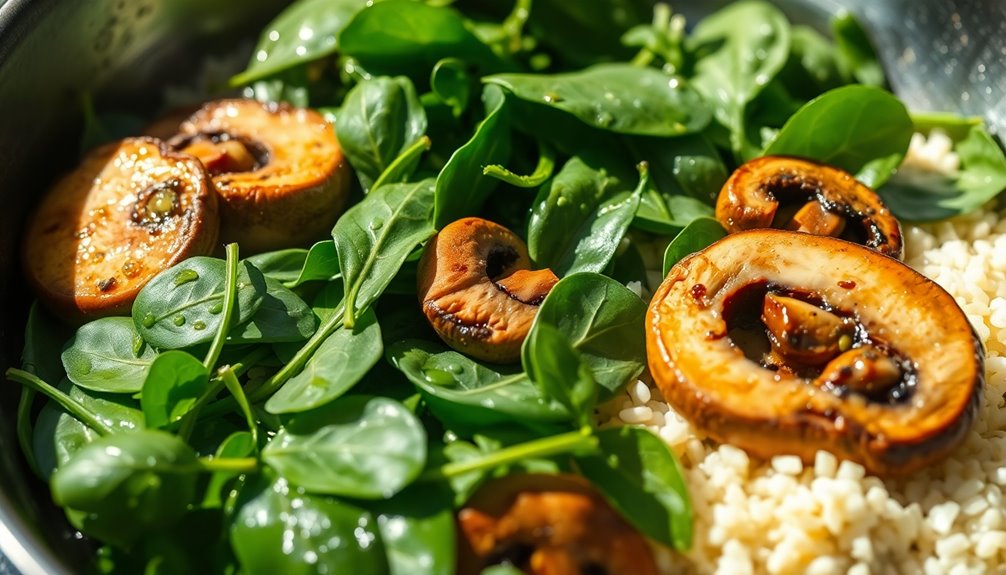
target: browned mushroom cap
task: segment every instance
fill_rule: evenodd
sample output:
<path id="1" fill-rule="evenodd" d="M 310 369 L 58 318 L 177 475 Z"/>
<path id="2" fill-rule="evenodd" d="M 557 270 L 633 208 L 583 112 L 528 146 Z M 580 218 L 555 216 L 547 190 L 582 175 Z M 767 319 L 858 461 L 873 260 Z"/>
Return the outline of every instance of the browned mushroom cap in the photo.
<path id="1" fill-rule="evenodd" d="M 647 349 L 650 372 L 664 395 L 678 411 L 717 440 L 732 443 L 763 457 L 791 452 L 810 462 L 819 449 L 859 462 L 877 474 L 907 474 L 946 456 L 962 440 L 975 414 L 983 379 L 983 350 L 963 312 L 943 289 L 898 261 L 844 240 L 766 229 L 733 234 L 676 264 L 655 294 L 647 315 Z M 769 369 L 734 333 L 753 324 L 766 292 L 801 298 L 857 323 L 853 356 L 839 356 L 818 373 Z M 893 379 L 889 365 L 859 365 L 859 373 L 849 373 L 858 360 L 882 361 L 885 356 L 898 366 Z M 865 357 L 866 345 L 882 351 L 882 356 Z M 869 386 L 861 377 L 886 378 Z"/>
<path id="2" fill-rule="evenodd" d="M 154 275 L 190 256 L 207 255 L 214 250 L 218 229 L 217 202 L 208 174 L 200 162 L 191 156 L 172 152 L 159 140 L 148 138 L 130 138 L 95 150 L 86 156 L 77 168 L 57 182 L 44 199 L 28 225 L 24 248 L 26 274 L 42 300 L 71 320 L 128 312 L 137 293 Z"/>
<path id="3" fill-rule="evenodd" d="M 889 211 L 876 193 L 843 170 L 815 162 L 791 157 L 766 156 L 749 161 L 738 168 L 723 186 L 717 200 L 716 217 L 728 232 L 772 227 L 842 238 L 867 246 L 889 256 L 900 259 L 903 253 L 903 241 L 899 222 Z M 781 204 L 792 204 L 796 211 L 780 209 Z"/>
<path id="4" fill-rule="evenodd" d="M 597 575 L 612 574 L 655 575 L 657 571 L 648 543 L 623 519 L 580 477 L 569 475 L 519 475 L 500 478 L 483 485 L 458 515 L 459 532 L 458 575 L 478 574 L 491 565 L 509 564 L 527 573 L 538 575 Z"/>
<path id="5" fill-rule="evenodd" d="M 480 218 L 471 217 L 456 221 L 444 227 L 427 245 L 419 264 L 418 277 L 418 296 L 424 312 L 434 329 L 447 344 L 465 354 L 488 361 L 503 363 L 519 360 L 521 345 L 529 330 L 539 306 L 558 279 L 549 269 L 529 271 L 531 264 L 525 243 L 509 230 L 497 224 Z"/>
<path id="6" fill-rule="evenodd" d="M 281 105 L 269 105 L 250 100 L 224 100 L 207 104 L 180 126 L 178 135 L 171 141 L 175 147 L 200 158 L 213 175 L 213 181 L 221 200 L 221 238 L 226 242 L 237 241 L 246 254 L 306 244 L 329 233 L 344 205 L 349 186 L 349 170 L 331 125 L 318 112 Z"/>

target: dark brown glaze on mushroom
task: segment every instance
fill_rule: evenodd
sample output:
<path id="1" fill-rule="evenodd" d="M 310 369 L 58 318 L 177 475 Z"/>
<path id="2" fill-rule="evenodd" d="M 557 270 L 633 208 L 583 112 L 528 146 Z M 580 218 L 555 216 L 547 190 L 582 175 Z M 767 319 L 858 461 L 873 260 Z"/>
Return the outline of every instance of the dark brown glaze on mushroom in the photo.
<path id="1" fill-rule="evenodd" d="M 41 299 L 65 318 L 73 320 L 128 313 L 139 290 L 156 274 L 188 257 L 213 253 L 218 233 L 217 199 L 205 168 L 192 156 L 173 152 L 160 140 L 149 138 L 129 138 L 99 148 L 89 153 L 75 170 L 59 180 L 46 196 L 29 222 L 23 249 L 27 277 Z"/>
<path id="2" fill-rule="evenodd" d="M 476 575 L 489 566 L 507 564 L 533 575 L 656 575 L 657 569 L 648 543 L 599 496 L 587 482 L 575 475 L 518 475 L 500 478 L 483 485 L 458 515 L 459 548 L 457 574 Z"/>
<path id="3" fill-rule="evenodd" d="M 781 230 L 764 229 L 733 234 L 676 264 L 656 293 L 647 313 L 647 353 L 651 373 L 666 399 L 683 415 L 718 441 L 732 443 L 764 458 L 780 454 L 797 454 L 809 463 L 820 449 L 860 463 L 874 474 L 906 475 L 948 455 L 964 437 L 975 415 L 983 383 L 984 351 L 967 319 L 951 296 L 935 283 L 896 260 L 848 241 Z M 805 332 L 831 334 L 833 326 L 854 324 L 853 334 L 835 345 L 821 346 L 814 366 L 788 360 L 765 342 L 757 352 L 734 333 L 767 328 L 759 319 L 767 295 L 778 300 L 780 295 L 820 308 L 828 314 L 798 313 L 791 323 L 804 323 Z M 703 297 L 694 298 L 693 286 L 703 285 Z"/>
<path id="4" fill-rule="evenodd" d="M 803 159 L 779 156 L 765 156 L 747 162 L 734 171 L 721 190 L 716 203 L 716 218 L 729 233 L 760 228 L 778 228 L 846 239 L 864 245 L 899 260 L 903 254 L 903 240 L 900 224 L 874 191 L 859 182 L 850 174 L 840 169 Z"/>
<path id="5" fill-rule="evenodd" d="M 419 264 L 418 277 L 418 296 L 424 313 L 440 337 L 454 349 L 476 358 L 499 363 L 513 362 L 519 360 L 521 344 L 526 337 L 540 304 L 558 279 L 549 269 L 530 271 L 531 264 L 525 243 L 509 230 L 495 223 L 471 216 L 446 225 L 427 245 Z"/>
<path id="6" fill-rule="evenodd" d="M 344 205 L 349 187 L 349 170 L 331 124 L 316 111 L 283 105 L 264 104 L 253 100 L 223 100 L 206 104 L 179 127 L 179 133 L 170 141 L 174 147 L 198 157 L 211 173 L 221 202 L 221 240 L 238 242 L 245 254 L 303 245 L 328 235 Z"/>

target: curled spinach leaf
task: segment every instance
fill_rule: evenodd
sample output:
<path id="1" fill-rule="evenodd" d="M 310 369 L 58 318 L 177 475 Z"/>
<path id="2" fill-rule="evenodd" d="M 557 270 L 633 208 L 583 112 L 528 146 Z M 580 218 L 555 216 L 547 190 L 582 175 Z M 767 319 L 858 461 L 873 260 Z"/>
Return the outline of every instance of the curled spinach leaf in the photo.
<path id="1" fill-rule="evenodd" d="M 626 64 L 602 64 L 581 71 L 550 75 L 538 74 L 503 74 L 485 77 L 483 81 L 501 86 L 521 99 L 547 105 L 569 113 L 588 125 L 605 130 L 626 134 L 662 136 L 676 136 L 701 130 L 710 120 L 711 112 L 700 95 L 679 78 L 671 77 L 653 68 L 642 68 Z"/>
<path id="2" fill-rule="evenodd" d="M 291 485 L 286 479 L 261 477 L 250 482 L 244 486 L 230 525 L 231 544 L 244 572 L 250 575 L 315 575 L 320 572 L 385 575 L 389 572 L 383 543 L 375 520 L 372 514 L 354 505 L 329 496 L 309 494 Z"/>
<path id="3" fill-rule="evenodd" d="M 867 86 L 852 85 L 831 90 L 807 103 L 790 118 L 764 151 L 764 155 L 790 155 L 814 160 L 837 167 L 856 175 L 857 179 L 870 187 L 877 188 L 891 176 L 905 155 L 913 132 L 913 123 L 904 105 L 897 97 L 882 89 Z"/>
<path id="4" fill-rule="evenodd" d="M 463 61 L 456 58 L 446 58 L 437 62 L 432 71 L 430 79 L 430 86 L 434 94 L 445 104 L 450 107 L 455 117 L 460 117 L 468 105 L 471 96 L 473 79 L 467 67 Z"/>
<path id="5" fill-rule="evenodd" d="M 369 191 L 374 183 L 399 155 L 423 136 L 427 126 L 427 118 L 411 81 L 404 77 L 378 77 L 360 82 L 347 95 L 337 117 L 336 126 L 339 142 L 355 172 L 365 192 Z"/>
<path id="6" fill-rule="evenodd" d="M 318 410 L 302 413 L 292 417 L 261 453 L 263 461 L 292 483 L 313 492 L 367 499 L 388 498 L 401 490 L 418 476 L 426 462 L 426 434 L 417 418 L 401 404 L 391 399 L 380 397 L 353 396 L 339 399 Z"/>
<path id="7" fill-rule="evenodd" d="M 665 442 L 646 428 L 626 427 L 601 430 L 596 433 L 602 455 L 579 457 L 578 462 L 584 474 L 604 495 L 615 508 L 642 533 L 656 541 L 679 550 L 689 549 L 692 541 L 692 510 L 682 470 Z"/>
<path id="8" fill-rule="evenodd" d="M 79 328 L 62 353 L 62 363 L 70 380 L 79 386 L 99 392 L 132 393 L 140 390 L 157 352 L 143 341 L 130 318 L 122 317 L 108 317 L 89 322 Z"/>
<path id="9" fill-rule="evenodd" d="M 309 281 L 326 280 L 332 280 L 340 274 L 338 257 L 333 240 L 324 240 L 316 243 L 309 250 L 299 273 L 293 282 L 284 282 L 285 287 L 293 288 Z"/>
<path id="10" fill-rule="evenodd" d="M 146 342 L 160 349 L 180 349 L 211 341 L 219 329 L 222 317 L 226 269 L 224 260 L 207 257 L 192 257 L 158 274 L 138 294 L 132 309 L 132 318 L 137 330 Z M 239 264 L 237 280 L 237 297 L 235 303 L 235 323 L 244 323 L 251 319 L 261 304 L 267 290 L 264 275 L 245 260 Z"/>

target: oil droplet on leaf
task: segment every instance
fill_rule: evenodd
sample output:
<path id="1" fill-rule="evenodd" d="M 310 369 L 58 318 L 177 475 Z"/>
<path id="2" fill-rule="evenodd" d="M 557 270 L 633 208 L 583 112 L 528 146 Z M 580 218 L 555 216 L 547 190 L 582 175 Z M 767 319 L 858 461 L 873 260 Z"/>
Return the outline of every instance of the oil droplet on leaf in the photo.
<path id="1" fill-rule="evenodd" d="M 141 323 L 146 328 L 154 327 L 153 326 L 156 322 L 156 318 L 153 313 L 148 313 L 142 318 Z"/>
<path id="2" fill-rule="evenodd" d="M 185 317 L 179 314 L 180 315 L 175 315 L 172 320 L 175 326 L 180 326 L 184 325 L 186 321 Z"/>
<path id="3" fill-rule="evenodd" d="M 206 326 L 205 322 L 198 320 L 193 323 L 193 328 L 196 330 L 203 330 L 207 327 Z"/>

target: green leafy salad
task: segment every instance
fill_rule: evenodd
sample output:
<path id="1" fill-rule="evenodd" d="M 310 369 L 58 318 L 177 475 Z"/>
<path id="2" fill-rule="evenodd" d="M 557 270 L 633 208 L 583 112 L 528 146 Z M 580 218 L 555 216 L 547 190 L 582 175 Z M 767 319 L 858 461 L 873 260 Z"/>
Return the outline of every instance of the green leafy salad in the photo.
<path id="1" fill-rule="evenodd" d="M 685 551 L 692 541 L 692 512 L 683 473 L 661 437 L 639 427 L 598 429 L 593 410 L 646 372 L 645 294 L 651 290 L 640 244 L 666 246 L 663 270 L 726 234 L 713 215 L 714 200 L 731 171 L 747 160 L 767 154 L 799 156 L 842 168 L 878 192 L 897 216 L 911 221 L 940 219 L 980 208 L 1006 187 L 1006 159 L 979 119 L 910 111 L 890 92 L 867 35 L 850 13 L 835 14 L 828 32 L 790 23 L 776 7 L 758 0 L 741 1 L 688 25 L 665 5 L 633 0 L 476 2 L 441 0 L 297 0 L 264 30 L 247 68 L 231 80 L 250 97 L 318 109 L 331 121 L 354 176 L 348 206 L 328 236 L 311 246 L 249 255 L 230 243 L 223 258 L 196 256 L 161 272 L 140 291 L 127 317 L 104 317 L 74 328 L 63 325 L 39 304 L 30 312 L 21 369 L 8 369 L 7 378 L 24 386 L 17 429 L 24 454 L 72 525 L 97 543 L 95 571 L 140 573 L 344 573 L 413 575 L 454 573 L 457 565 L 457 512 L 487 480 L 515 473 L 583 475 L 625 521 L 654 544 Z M 444 226 L 469 215 L 502 224 L 524 239 L 534 268 L 550 268 L 559 279 L 541 303 L 516 363 L 479 361 L 448 346 L 433 332 L 417 300 L 417 273 L 425 244 Z M 914 134 L 938 129 L 950 135 L 962 162 L 956 174 L 908 179 L 896 173 Z M 511 572 L 504 560 L 492 573 Z"/>

